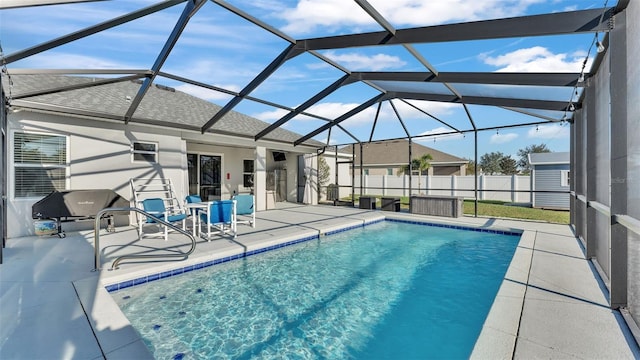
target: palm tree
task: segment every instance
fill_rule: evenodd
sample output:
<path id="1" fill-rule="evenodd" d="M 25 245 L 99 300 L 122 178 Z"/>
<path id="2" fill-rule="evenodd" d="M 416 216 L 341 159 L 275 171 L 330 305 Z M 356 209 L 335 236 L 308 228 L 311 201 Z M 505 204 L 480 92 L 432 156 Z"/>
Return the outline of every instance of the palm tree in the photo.
<path id="1" fill-rule="evenodd" d="M 432 157 L 429 153 L 425 153 L 420 158 L 416 158 L 412 159 L 411 164 L 411 169 L 419 171 L 418 184 L 418 191 L 420 191 L 421 185 L 421 175 L 431 167 L 430 161 L 434 159 Z M 400 169 L 399 174 L 409 174 L 409 165 L 406 165 Z"/>

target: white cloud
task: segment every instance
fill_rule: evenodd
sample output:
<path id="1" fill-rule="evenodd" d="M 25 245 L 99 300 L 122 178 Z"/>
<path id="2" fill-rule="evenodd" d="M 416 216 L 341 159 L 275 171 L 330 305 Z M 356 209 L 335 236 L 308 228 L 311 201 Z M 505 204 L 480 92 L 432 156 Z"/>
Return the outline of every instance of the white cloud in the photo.
<path id="1" fill-rule="evenodd" d="M 528 138 L 552 139 L 565 138 L 569 138 L 569 128 L 558 124 L 552 124 L 550 125 L 540 125 L 535 128 L 530 129 L 527 134 Z"/>
<path id="2" fill-rule="evenodd" d="M 580 51 L 572 53 L 560 53 L 556 54 L 544 47 L 536 46 L 535 47 L 520 49 L 506 54 L 493 57 L 483 54 L 480 57 L 486 64 L 499 67 L 498 72 L 580 72 L 586 55 L 585 51 Z M 587 63 L 586 68 L 590 68 L 591 58 Z"/>
<path id="3" fill-rule="evenodd" d="M 356 71 L 360 70 L 379 71 L 387 69 L 400 68 L 407 63 L 396 56 L 394 56 L 380 53 L 370 56 L 353 52 L 351 53 L 337 54 L 331 50 L 323 54 L 332 60 L 345 66 L 352 70 Z"/>
<path id="4" fill-rule="evenodd" d="M 338 144 L 337 138 L 336 140 L 335 137 L 332 137 L 329 142 L 329 145 L 334 145 Z M 328 137 L 325 137 L 321 139 L 316 139 L 316 140 L 321 142 L 322 143 L 327 144 Z"/>
<path id="5" fill-rule="evenodd" d="M 232 96 L 224 93 L 193 85 L 189 84 L 185 84 L 174 87 L 178 90 L 202 99 L 210 101 L 221 100 L 229 100 Z M 218 85 L 216 86 L 229 90 L 238 92 L 240 90 L 236 87 L 238 86 L 230 85 Z"/>
<path id="6" fill-rule="evenodd" d="M 321 103 L 313 106 L 308 109 L 308 112 L 317 115 L 325 117 L 330 119 L 334 119 L 346 113 L 361 104 L 354 103 Z M 370 107 L 340 123 L 344 126 L 358 126 L 364 124 L 371 124 L 375 116 L 375 107 Z"/>
<path id="7" fill-rule="evenodd" d="M 353 2 L 341 0 L 300 0 L 297 4 L 295 8 L 286 9 L 274 15 L 281 17 L 287 22 L 283 29 L 286 33 L 300 34 L 312 32 L 317 27 L 337 28 L 344 24 L 361 25 L 374 24 L 373 20 Z"/>
<path id="8" fill-rule="evenodd" d="M 346 103 L 329 102 L 316 104 L 305 111 L 328 119 L 334 119 L 346 113 L 361 104 L 357 103 Z M 340 123 L 346 127 L 357 127 L 363 125 L 370 126 L 375 118 L 377 109 L 377 106 L 372 106 Z M 455 107 L 460 105 L 455 104 L 421 101 L 409 101 L 409 102 L 435 116 L 450 114 Z M 416 119 L 423 119 L 428 116 L 401 101 L 394 101 L 395 106 L 403 120 Z M 289 112 L 281 109 L 275 109 L 275 110 L 252 114 L 251 116 L 264 121 L 271 122 L 279 119 Z M 390 106 L 385 103 L 381 108 L 378 118 L 378 123 L 389 122 L 398 122 L 397 117 Z M 304 121 L 309 120 L 318 121 L 314 118 L 300 115 L 293 119 Z M 450 131 L 442 127 L 440 132 Z"/>
<path id="9" fill-rule="evenodd" d="M 446 134 L 439 136 L 430 136 L 425 138 L 421 138 L 414 140 L 417 142 L 423 143 L 436 140 L 437 141 L 441 141 L 458 140 L 464 138 L 464 135 L 456 133 L 452 134 L 447 134 L 455 131 L 451 129 L 443 127 L 439 127 L 417 134 L 420 136 L 427 135 L 442 134 Z"/>
<path id="10" fill-rule="evenodd" d="M 58 69 L 62 68 L 71 69 L 106 69 L 129 68 L 137 68 L 129 64 L 114 61 L 110 59 L 99 57 L 82 55 L 70 53 L 51 52 L 34 55 L 23 60 L 20 64 L 21 66 L 39 68 L 45 68 Z"/>
<path id="11" fill-rule="evenodd" d="M 289 113 L 289 111 L 282 109 L 275 109 L 271 111 L 266 111 L 249 115 L 257 119 L 262 120 L 268 122 L 272 122 L 278 120 L 285 115 Z"/>
<path id="12" fill-rule="evenodd" d="M 500 134 L 498 133 L 491 136 L 490 141 L 491 144 L 502 144 L 510 142 L 516 139 L 519 135 L 515 133 L 508 133 Z"/>
<path id="13" fill-rule="evenodd" d="M 207 57 L 209 58 L 176 63 L 176 61 L 164 66 L 162 70 L 168 73 L 173 74 L 192 79 L 196 79 L 201 82 L 211 84 L 215 83 L 228 85 L 217 85 L 231 91 L 238 91 L 243 87 L 233 82 L 242 83 L 248 79 L 252 79 L 258 71 L 254 69 L 260 69 L 260 66 L 250 63 L 245 63 L 241 68 L 231 59 Z M 233 71 L 228 70 L 233 68 Z"/>
<path id="14" fill-rule="evenodd" d="M 544 0 L 486 0 L 482 1 L 472 0 L 425 1 L 421 0 L 370 0 L 369 2 L 390 22 L 398 27 L 423 26 L 455 22 L 470 21 L 523 15 L 530 5 Z M 332 31 L 337 32 L 345 26 L 373 29 L 379 29 L 372 18 L 363 10 L 353 2 L 341 0 L 299 0 L 294 8 L 280 9 L 274 15 L 284 19 L 287 23 L 282 30 L 295 34 L 303 34 L 315 31 L 319 26 Z"/>
<path id="15" fill-rule="evenodd" d="M 435 117 L 452 114 L 454 109 L 461 107 L 461 105 L 452 103 L 428 101 L 412 100 L 406 100 L 407 102 L 428 113 Z M 403 118 L 417 118 L 422 119 L 426 117 L 427 115 L 411 106 L 401 101 L 393 101 L 394 104 Z"/>

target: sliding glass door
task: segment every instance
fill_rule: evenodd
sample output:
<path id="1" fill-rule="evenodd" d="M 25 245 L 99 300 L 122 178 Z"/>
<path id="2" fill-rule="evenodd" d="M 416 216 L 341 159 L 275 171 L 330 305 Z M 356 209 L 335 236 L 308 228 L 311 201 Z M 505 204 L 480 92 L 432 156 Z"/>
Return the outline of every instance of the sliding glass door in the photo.
<path id="1" fill-rule="evenodd" d="M 221 198 L 222 161 L 221 156 L 214 155 L 198 154 L 191 153 L 187 155 L 188 161 L 189 194 L 199 194 L 203 201 L 207 201 L 220 200 Z"/>

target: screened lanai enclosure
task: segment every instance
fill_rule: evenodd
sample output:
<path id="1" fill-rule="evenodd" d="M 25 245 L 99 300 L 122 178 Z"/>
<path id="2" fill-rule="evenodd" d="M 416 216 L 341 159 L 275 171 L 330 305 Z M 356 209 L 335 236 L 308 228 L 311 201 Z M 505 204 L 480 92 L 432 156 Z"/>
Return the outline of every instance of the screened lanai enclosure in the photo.
<path id="1" fill-rule="evenodd" d="M 362 144 L 377 141 L 408 139 L 407 166 L 411 166 L 411 143 L 462 138 L 472 147 L 468 158 L 478 164 L 479 138 L 519 128 L 543 129 L 547 126 L 570 132 L 570 187 L 571 225 L 609 290 L 611 307 L 619 309 L 636 334 L 640 320 L 640 109 L 640 42 L 640 4 L 636 1 L 583 2 L 548 13 L 533 7 L 524 16 L 513 2 L 491 16 L 471 16 L 459 21 L 455 14 L 440 20 L 408 12 L 398 13 L 386 1 L 358 0 L 336 3 L 319 1 L 281 2 L 204 0 L 132 1 L 67 1 L 3 0 L 0 6 L 0 63 L 2 67 L 2 205 L 0 209 L 3 248 L 7 240 L 7 211 L 13 201 L 14 169 L 8 123 L 28 113 L 65 115 L 78 121 L 101 118 L 126 127 L 142 124 L 206 135 L 217 133 L 216 124 L 236 112 L 258 117 L 267 124 L 251 133 L 250 141 L 264 140 L 283 128 L 301 135 L 286 142 L 287 147 L 314 144 L 319 155 L 329 147 L 352 146 L 354 155 Z M 196 115 L 196 122 L 170 121 L 140 110 L 151 89 L 180 91 L 220 105 L 216 112 Z M 553 62 L 509 66 L 505 57 L 493 53 L 526 41 L 528 51 L 544 55 L 547 40 L 559 38 L 573 57 L 573 70 L 567 71 Z M 127 82 L 137 84 L 135 95 L 111 100 L 125 102 L 117 107 L 86 106 L 66 100 L 69 93 Z M 66 80 L 56 87 L 37 86 L 23 79 L 36 76 Z M 423 2 L 422 7 L 438 14 L 446 2 Z M 469 58 L 482 59 L 487 67 L 467 66 Z M 454 58 L 446 56 L 452 46 L 462 52 Z"/>

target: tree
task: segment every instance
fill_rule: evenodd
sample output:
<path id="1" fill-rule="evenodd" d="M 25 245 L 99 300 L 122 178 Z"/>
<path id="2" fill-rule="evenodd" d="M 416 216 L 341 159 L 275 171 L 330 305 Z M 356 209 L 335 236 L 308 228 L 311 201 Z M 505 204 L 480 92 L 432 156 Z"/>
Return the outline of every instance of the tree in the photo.
<path id="1" fill-rule="evenodd" d="M 483 172 L 492 175 L 499 173 L 501 173 L 501 169 L 500 162 L 506 156 L 500 152 L 493 152 L 482 155 L 479 164 Z"/>
<path id="2" fill-rule="evenodd" d="M 477 174 L 476 173 L 476 165 L 474 160 L 472 160 L 468 159 L 467 167 L 466 170 L 466 174 L 471 175 Z"/>
<path id="3" fill-rule="evenodd" d="M 519 158 L 517 165 L 522 170 L 523 174 L 529 175 L 531 169 L 528 160 L 528 155 L 531 153 L 547 153 L 552 151 L 543 143 L 539 145 L 533 144 L 521 149 L 519 149 L 517 154 Z"/>
<path id="4" fill-rule="evenodd" d="M 500 161 L 500 163 L 501 173 L 505 175 L 514 175 L 518 173 L 517 163 L 516 160 L 512 159 L 511 156 L 504 156 Z"/>
<path id="5" fill-rule="evenodd" d="M 430 161 L 434 159 L 432 157 L 429 153 L 425 153 L 419 158 L 414 158 L 411 162 L 411 167 L 413 171 L 418 170 L 419 175 L 423 175 L 425 171 L 429 169 L 431 165 Z M 398 174 L 409 174 L 409 165 L 406 165 L 399 170 Z M 421 176 L 418 176 L 418 192 L 421 187 Z"/>
<path id="6" fill-rule="evenodd" d="M 325 183 L 326 185 L 329 181 L 330 175 L 331 170 L 325 158 L 321 156 L 319 157 L 318 158 L 318 183 L 321 195 L 325 192 Z"/>

